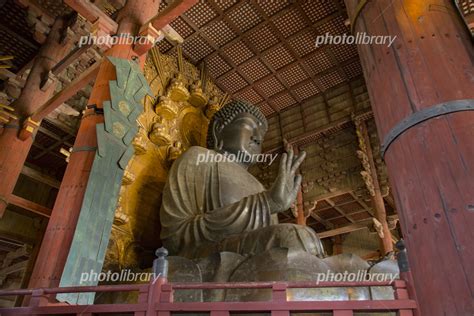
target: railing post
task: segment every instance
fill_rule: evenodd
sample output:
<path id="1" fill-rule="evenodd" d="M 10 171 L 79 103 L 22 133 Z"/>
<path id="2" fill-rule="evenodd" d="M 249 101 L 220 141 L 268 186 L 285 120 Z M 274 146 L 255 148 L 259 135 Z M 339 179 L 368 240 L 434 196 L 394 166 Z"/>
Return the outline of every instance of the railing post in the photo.
<path id="1" fill-rule="evenodd" d="M 411 299 L 418 303 L 416 297 L 416 293 L 414 288 L 413 279 L 410 269 L 408 260 L 408 256 L 406 248 L 403 239 L 401 239 L 396 243 L 396 247 L 399 251 L 397 255 L 397 261 L 400 273 L 400 277 L 404 282 L 404 288 L 403 290 L 397 287 L 398 285 L 396 281 L 394 285 L 395 295 L 395 299 Z M 420 312 L 418 308 L 408 312 L 400 310 L 397 314 L 401 316 L 409 315 L 420 316 Z"/>
<path id="2" fill-rule="evenodd" d="M 288 286 L 284 283 L 274 283 L 272 287 L 272 302 L 287 302 L 287 295 L 286 291 Z M 276 311 L 272 310 L 271 313 L 272 316 L 289 316 L 291 311 L 287 310 L 280 310 Z"/>
<path id="3" fill-rule="evenodd" d="M 46 306 L 49 302 L 48 298 L 44 291 L 44 289 L 40 288 L 42 289 L 37 289 L 33 290 L 29 304 L 30 307 Z"/>
<path id="4" fill-rule="evenodd" d="M 144 286 L 140 288 L 139 293 L 138 300 L 138 304 L 146 304 L 148 303 L 148 299 L 151 292 L 150 290 L 152 285 L 153 279 L 153 277 L 149 285 L 148 286 Z M 135 311 L 134 316 L 146 316 L 146 312 L 136 312 Z"/>
<path id="5" fill-rule="evenodd" d="M 167 285 L 170 287 L 167 283 L 168 269 L 168 262 L 166 258 L 168 254 L 168 251 L 164 247 L 160 247 L 155 253 L 158 258 L 154 260 L 153 265 L 153 277 L 149 286 L 147 299 L 148 301 L 146 316 L 153 316 L 157 315 L 156 308 L 155 306 L 157 302 L 163 302 L 164 290 Z M 171 312 L 161 312 L 161 311 L 157 313 L 160 316 L 169 316 Z"/>

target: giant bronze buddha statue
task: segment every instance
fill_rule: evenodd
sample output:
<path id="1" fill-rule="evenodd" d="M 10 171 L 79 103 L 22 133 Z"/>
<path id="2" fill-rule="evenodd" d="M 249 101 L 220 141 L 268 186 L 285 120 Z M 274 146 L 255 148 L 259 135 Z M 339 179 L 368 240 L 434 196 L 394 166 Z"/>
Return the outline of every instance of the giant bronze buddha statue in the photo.
<path id="1" fill-rule="evenodd" d="M 308 227 L 292 224 L 278 224 L 277 214 L 288 209 L 294 201 L 301 184 L 301 175 L 297 175 L 297 170 L 305 157 L 305 151 L 295 156 L 291 148 L 281 156 L 278 175 L 272 186 L 267 190 L 247 169 L 261 151 L 262 142 L 267 129 L 267 120 L 257 107 L 241 101 L 234 101 L 226 105 L 213 116 L 208 129 L 207 148 L 196 146 L 190 148 L 176 160 L 171 168 L 164 190 L 160 218 L 162 227 L 161 238 L 165 247 L 169 250 L 170 254 L 190 258 L 202 258 L 218 252 L 231 252 L 246 256 L 260 254 L 272 248 L 287 248 L 319 256 L 323 254 L 322 244 L 314 232 Z M 241 159 L 224 159 L 233 156 Z"/>

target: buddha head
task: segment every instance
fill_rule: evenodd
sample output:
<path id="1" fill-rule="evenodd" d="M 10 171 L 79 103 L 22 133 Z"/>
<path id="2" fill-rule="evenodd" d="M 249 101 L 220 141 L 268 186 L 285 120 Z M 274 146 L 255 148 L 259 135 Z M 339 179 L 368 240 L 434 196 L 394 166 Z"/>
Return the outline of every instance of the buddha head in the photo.
<path id="1" fill-rule="evenodd" d="M 254 158 L 256 154 L 260 154 L 262 150 L 262 145 L 263 139 L 268 127 L 266 118 L 256 106 L 242 101 L 232 101 L 215 113 L 211 120 L 208 128 L 207 143 L 208 148 L 223 154 L 231 154 L 242 157 L 249 157 Z M 243 159 L 250 162 L 247 165 L 253 162 L 253 159 Z"/>

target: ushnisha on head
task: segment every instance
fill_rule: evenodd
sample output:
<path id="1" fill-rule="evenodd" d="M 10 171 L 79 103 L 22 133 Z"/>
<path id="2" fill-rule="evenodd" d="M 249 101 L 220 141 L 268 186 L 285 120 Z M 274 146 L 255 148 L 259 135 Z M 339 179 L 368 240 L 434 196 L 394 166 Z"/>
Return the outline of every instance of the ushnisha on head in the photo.
<path id="1" fill-rule="evenodd" d="M 251 156 L 261 153 L 261 148 L 264 136 L 267 130 L 268 126 L 267 120 L 258 107 L 243 101 L 233 101 L 223 106 L 219 111 L 215 113 L 211 120 L 208 128 L 207 143 L 208 148 L 224 154 L 229 154 Z"/>

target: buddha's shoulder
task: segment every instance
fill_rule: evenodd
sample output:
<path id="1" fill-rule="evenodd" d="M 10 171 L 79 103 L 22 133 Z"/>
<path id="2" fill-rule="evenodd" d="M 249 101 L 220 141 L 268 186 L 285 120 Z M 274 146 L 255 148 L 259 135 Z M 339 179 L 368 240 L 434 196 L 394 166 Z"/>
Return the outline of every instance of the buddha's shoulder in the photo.
<path id="1" fill-rule="evenodd" d="M 211 150 L 204 147 L 198 146 L 192 146 L 181 155 L 184 156 L 195 156 L 203 154 L 211 154 L 215 152 Z"/>
<path id="2" fill-rule="evenodd" d="M 197 161 L 198 158 L 202 160 L 203 158 L 204 157 L 214 155 L 216 154 L 216 152 L 207 148 L 199 146 L 193 146 L 188 149 L 181 155 L 179 159 L 182 161 L 186 161 L 192 159 Z"/>

